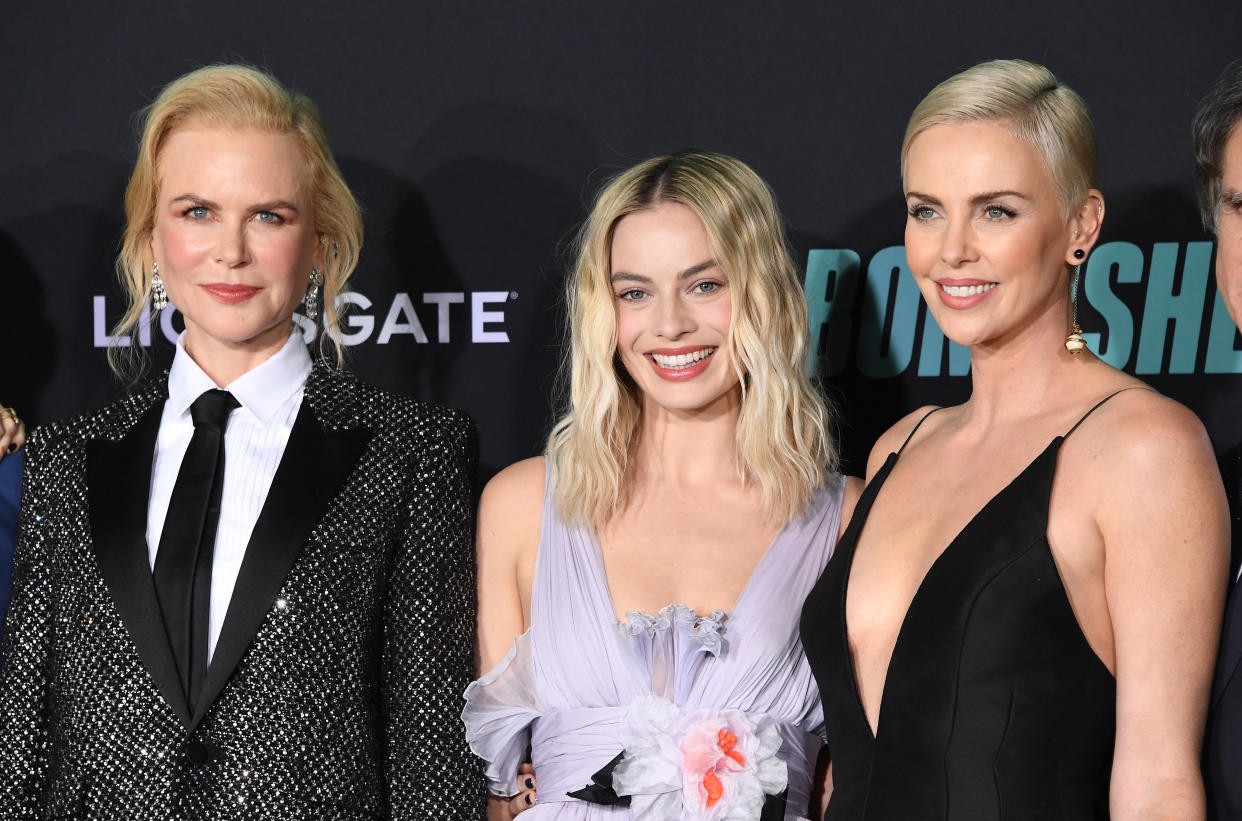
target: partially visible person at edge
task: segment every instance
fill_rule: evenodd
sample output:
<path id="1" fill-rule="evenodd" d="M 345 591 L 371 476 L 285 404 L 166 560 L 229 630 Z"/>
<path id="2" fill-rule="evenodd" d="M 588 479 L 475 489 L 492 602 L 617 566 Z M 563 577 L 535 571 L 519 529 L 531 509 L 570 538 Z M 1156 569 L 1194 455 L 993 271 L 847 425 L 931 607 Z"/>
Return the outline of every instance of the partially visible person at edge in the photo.
<path id="1" fill-rule="evenodd" d="M 2 626 L 8 603 L 22 471 L 23 455 L 21 449 L 25 439 L 25 428 L 15 409 L 0 404 L 0 626 Z"/>
<path id="2" fill-rule="evenodd" d="M 1229 65 L 1200 104 L 1192 123 L 1200 208 L 1205 228 L 1217 237 L 1216 276 L 1219 290 L 1235 324 L 1242 322 L 1242 60 Z M 1242 444 L 1226 455 L 1223 465 L 1232 516 L 1232 558 L 1228 579 L 1229 591 L 1216 670 L 1211 692 L 1204 750 L 1204 770 L 1208 801 L 1208 818 L 1217 821 L 1242 820 L 1242 608 L 1242 600 L 1237 586 L 1242 550 Z"/>
<path id="3" fill-rule="evenodd" d="M 486 786 L 457 721 L 461 693 L 471 677 L 474 628 L 471 479 L 476 459 L 474 426 L 464 415 L 364 386 L 341 368 L 336 300 L 356 265 L 363 235 L 359 208 L 341 176 L 314 105 L 262 72 L 243 66 L 211 66 L 169 83 L 148 110 L 126 201 L 127 222 L 117 269 L 131 302 L 117 332 L 130 333 L 147 307 L 180 310 L 185 322 L 170 369 L 104 409 L 35 430 L 30 436 L 0 702 L 0 819 L 468 819 L 484 813 Z M 307 318 L 324 322 L 316 362 L 292 317 L 303 300 Z M 110 351 L 116 365 L 135 347 Z"/>
<path id="4" fill-rule="evenodd" d="M 496 819 L 534 804 L 534 815 L 575 819 L 710 819 L 801 818 L 807 814 L 823 732 L 818 694 L 797 635 L 799 605 L 831 553 L 859 489 L 837 473 L 828 410 L 808 379 L 806 302 L 770 189 L 747 165 L 721 154 L 689 151 L 644 161 L 604 186 L 578 238 L 576 264 L 568 279 L 568 407 L 549 438 L 545 455 L 509 466 L 482 493 L 479 533 L 481 678 L 468 689 L 464 719 L 472 749 L 486 760 Z M 528 745 L 538 781 L 527 771 L 514 780 Z"/>
<path id="5" fill-rule="evenodd" d="M 1043 67 L 1015 59 L 982 63 L 941 83 L 915 108 L 906 132 L 900 161 L 907 208 L 905 246 L 910 271 L 945 336 L 970 348 L 972 393 L 961 406 L 918 409 L 881 436 L 869 458 L 867 488 L 834 558 L 806 604 L 801 633 L 822 691 L 836 787 L 826 812 L 827 821 L 934 819 L 1203 819 L 1205 796 L 1198 762 L 1222 606 L 1229 544 L 1226 502 L 1207 433 L 1190 411 L 1086 351 L 1075 316 L 1077 275 L 1099 235 L 1106 207 L 1097 186 L 1093 124 L 1081 99 Z"/>

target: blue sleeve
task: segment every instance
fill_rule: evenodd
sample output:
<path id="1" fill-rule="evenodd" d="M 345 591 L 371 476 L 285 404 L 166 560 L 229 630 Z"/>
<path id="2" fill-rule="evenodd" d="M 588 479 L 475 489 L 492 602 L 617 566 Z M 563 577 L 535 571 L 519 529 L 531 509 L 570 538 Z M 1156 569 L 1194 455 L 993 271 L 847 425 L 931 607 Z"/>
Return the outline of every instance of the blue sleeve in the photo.
<path id="1" fill-rule="evenodd" d="M 22 473 L 23 451 L 19 451 L 0 460 L 0 631 L 9 600 L 11 580 Z"/>

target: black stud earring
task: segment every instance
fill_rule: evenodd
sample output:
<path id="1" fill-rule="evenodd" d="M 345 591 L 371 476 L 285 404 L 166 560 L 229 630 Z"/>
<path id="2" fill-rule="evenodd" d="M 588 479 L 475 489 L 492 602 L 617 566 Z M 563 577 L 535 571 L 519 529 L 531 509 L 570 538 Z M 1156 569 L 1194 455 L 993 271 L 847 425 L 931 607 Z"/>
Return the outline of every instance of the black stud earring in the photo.
<path id="1" fill-rule="evenodd" d="M 1073 255 L 1075 259 L 1082 260 L 1085 256 L 1085 252 L 1080 248 L 1074 250 Z"/>

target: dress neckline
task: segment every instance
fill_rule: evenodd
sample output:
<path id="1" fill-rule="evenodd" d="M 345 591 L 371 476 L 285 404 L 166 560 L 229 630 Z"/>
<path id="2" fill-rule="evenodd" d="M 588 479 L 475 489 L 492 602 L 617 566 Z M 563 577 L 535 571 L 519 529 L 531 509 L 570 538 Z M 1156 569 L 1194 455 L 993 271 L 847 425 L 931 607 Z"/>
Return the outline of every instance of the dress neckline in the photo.
<path id="1" fill-rule="evenodd" d="M 848 593 L 857 543 L 875 500 L 898 459 L 900 451 L 890 452 L 880 470 L 868 485 L 856 506 L 851 522 L 837 547 L 844 547 L 843 590 L 840 598 L 842 631 L 847 650 L 846 654 L 852 699 L 872 742 L 877 737 L 883 715 L 885 698 L 893 666 L 911 613 L 919 602 L 928 582 L 946 555 L 955 549 L 980 518 L 1014 487 L 1020 483 L 1035 466 L 1043 462 L 1051 454 L 1054 459 L 1065 436 L 1059 435 L 1010 481 L 988 499 L 949 541 L 930 564 L 919 582 L 902 618 L 885 670 L 885 678 L 881 690 L 876 726 L 872 727 L 862 703 L 860 688 L 854 663 L 847 616 Z"/>
<path id="2" fill-rule="evenodd" d="M 694 608 L 679 602 L 671 602 L 663 606 L 655 613 L 638 610 L 627 610 L 624 618 L 618 617 L 616 605 L 607 576 L 600 539 L 593 530 L 587 529 L 586 537 L 592 548 L 592 558 L 594 562 L 594 575 L 599 585 L 607 621 L 626 626 L 635 616 L 645 620 L 656 620 L 664 613 L 671 610 L 692 616 L 695 624 L 705 621 L 721 624 L 726 618 L 734 618 L 746 600 L 749 592 L 755 585 L 755 580 L 760 574 L 791 526 L 791 522 L 786 522 L 780 528 L 766 547 L 744 583 L 743 587 L 730 608 L 715 609 L 701 614 Z"/>

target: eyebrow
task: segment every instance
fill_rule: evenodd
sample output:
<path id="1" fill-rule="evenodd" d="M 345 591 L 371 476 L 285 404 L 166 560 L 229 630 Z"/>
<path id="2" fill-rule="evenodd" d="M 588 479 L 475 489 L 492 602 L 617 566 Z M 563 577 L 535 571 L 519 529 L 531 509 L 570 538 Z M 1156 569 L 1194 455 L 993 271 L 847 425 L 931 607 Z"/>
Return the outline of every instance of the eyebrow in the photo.
<path id="1" fill-rule="evenodd" d="M 1027 196 L 1020 192 L 1009 190 L 996 190 L 998 191 L 983 192 L 972 196 L 970 200 L 971 204 L 978 204 L 1003 197 L 1016 197 L 1027 200 Z M 918 199 L 937 204 L 942 204 L 936 197 L 918 192 L 914 191 L 908 191 L 905 195 L 907 199 Z"/>
<path id="2" fill-rule="evenodd" d="M 719 263 L 715 259 L 710 259 L 685 269 L 678 274 L 678 280 L 684 280 L 690 278 L 708 269 L 719 267 Z M 649 283 L 653 281 L 650 277 L 634 273 L 619 271 L 612 274 L 610 278 L 610 282 L 627 281 Z"/>
<path id="3" fill-rule="evenodd" d="M 273 200 L 255 204 L 248 209 L 255 212 L 264 211 L 288 210 L 296 214 L 300 213 L 297 206 L 286 200 Z M 194 193 L 185 193 L 171 200 L 172 204 L 183 202 L 191 203 L 195 205 L 219 210 L 218 204 Z"/>

